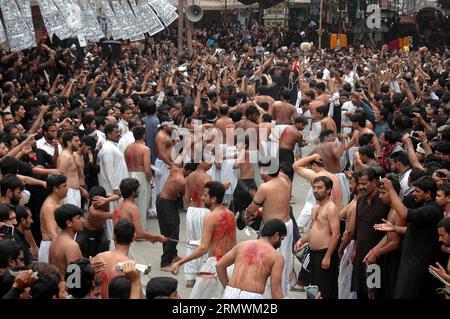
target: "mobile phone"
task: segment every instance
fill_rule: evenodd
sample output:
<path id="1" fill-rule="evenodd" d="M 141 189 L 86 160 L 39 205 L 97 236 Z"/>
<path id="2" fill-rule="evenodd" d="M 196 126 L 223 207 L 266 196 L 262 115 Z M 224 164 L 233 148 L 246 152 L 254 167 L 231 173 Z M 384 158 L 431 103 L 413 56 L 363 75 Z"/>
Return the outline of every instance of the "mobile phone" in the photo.
<path id="1" fill-rule="evenodd" d="M 380 189 L 384 189 L 384 184 L 383 184 L 381 176 L 379 176 L 379 187 Z"/>
<path id="2" fill-rule="evenodd" d="M 8 225 L 2 225 L 4 226 L 0 227 L 0 232 L 1 234 L 5 234 L 7 236 L 13 236 L 14 232 L 14 226 Z"/>
<path id="3" fill-rule="evenodd" d="M 316 285 L 312 285 L 314 286 L 309 286 L 305 287 L 306 292 L 307 296 L 307 299 L 316 299 L 317 296 L 319 292 L 319 287 Z"/>

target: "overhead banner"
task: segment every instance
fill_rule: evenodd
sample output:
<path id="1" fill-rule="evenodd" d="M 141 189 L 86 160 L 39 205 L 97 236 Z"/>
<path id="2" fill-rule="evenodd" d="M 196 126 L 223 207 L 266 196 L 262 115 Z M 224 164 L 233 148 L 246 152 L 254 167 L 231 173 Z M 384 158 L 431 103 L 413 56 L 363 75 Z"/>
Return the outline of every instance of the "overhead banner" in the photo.
<path id="1" fill-rule="evenodd" d="M 137 1 L 138 9 L 138 13 L 139 11 L 145 20 L 147 29 L 147 31 L 151 37 L 152 36 L 157 33 L 163 30 L 164 26 L 155 13 L 151 8 L 149 4 L 146 0 L 139 0 Z"/>
<path id="2" fill-rule="evenodd" d="M 155 11 L 158 16 L 162 21 L 166 27 L 168 26 L 178 18 L 178 14 L 176 12 L 176 7 L 174 6 L 170 3 L 163 0 L 148 0 L 150 5 Z"/>
<path id="3" fill-rule="evenodd" d="M 6 35 L 8 40 L 10 51 L 14 52 L 24 50 L 36 46 L 36 40 L 35 35 L 29 27 L 22 15 L 17 5 L 14 0 L 0 0 L 0 4 L 6 29 Z"/>
<path id="4" fill-rule="evenodd" d="M 39 5 L 43 20 L 48 32 L 50 40 L 54 34 L 61 40 L 69 38 L 73 35 L 72 29 L 68 26 L 66 21 L 64 17 L 56 5 L 52 0 L 38 0 Z"/>

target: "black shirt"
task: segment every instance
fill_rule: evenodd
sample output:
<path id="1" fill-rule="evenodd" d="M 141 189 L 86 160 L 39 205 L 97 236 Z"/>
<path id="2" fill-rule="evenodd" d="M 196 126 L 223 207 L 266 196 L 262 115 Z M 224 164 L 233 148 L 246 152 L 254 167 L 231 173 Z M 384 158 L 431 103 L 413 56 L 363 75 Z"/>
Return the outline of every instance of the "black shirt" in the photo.
<path id="1" fill-rule="evenodd" d="M 32 260 L 31 259 L 30 246 L 25 237 L 25 235 L 16 228 L 14 231 L 14 240 L 22 246 L 22 248 L 24 255 L 24 262 L 25 266 L 26 266 L 30 265 Z"/>

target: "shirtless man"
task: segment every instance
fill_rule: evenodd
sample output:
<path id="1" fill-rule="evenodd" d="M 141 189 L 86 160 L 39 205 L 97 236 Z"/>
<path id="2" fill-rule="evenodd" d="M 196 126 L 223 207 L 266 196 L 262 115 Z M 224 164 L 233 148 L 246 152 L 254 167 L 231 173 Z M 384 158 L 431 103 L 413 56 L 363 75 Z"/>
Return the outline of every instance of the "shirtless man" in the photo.
<path id="1" fill-rule="evenodd" d="M 82 230 L 84 221 L 82 209 L 77 206 L 70 204 L 64 204 L 55 210 L 55 219 L 57 224 L 61 231 L 53 241 L 52 241 L 49 252 L 49 263 L 57 267 L 61 278 L 65 278 L 67 266 L 71 263 L 82 258 L 82 254 L 79 245 L 74 239 L 76 233 Z"/>
<path id="2" fill-rule="evenodd" d="M 162 235 L 170 239 L 163 243 L 163 253 L 161 257 L 161 271 L 173 272 L 171 264 L 181 259 L 177 254 L 177 240 L 179 240 L 180 220 L 179 214 L 180 204 L 180 195 L 184 194 L 186 183 L 186 177 L 196 169 L 195 164 L 191 163 L 188 163 L 181 167 L 181 163 L 176 163 L 171 167 L 168 179 L 161 192 L 156 200 L 156 204 L 159 227 Z"/>
<path id="3" fill-rule="evenodd" d="M 327 105 L 329 104 L 331 96 L 329 94 L 325 93 L 326 88 L 326 84 L 323 82 L 319 82 L 315 85 L 316 93 L 316 100 L 317 100 L 323 103 L 321 104 Z"/>
<path id="4" fill-rule="evenodd" d="M 318 285 L 322 298 L 327 299 L 337 299 L 338 295 L 338 277 L 339 263 L 337 249 L 340 237 L 340 226 L 338 209 L 330 197 L 331 192 L 333 185 L 333 181 L 329 178 L 325 176 L 319 176 L 313 182 L 313 191 L 318 204 L 313 208 L 311 222 L 311 227 L 310 232 L 296 243 L 294 250 L 299 251 L 304 244 L 309 243 L 310 251 L 311 275 L 311 285 Z"/>
<path id="5" fill-rule="evenodd" d="M 86 185 L 85 177 L 84 172 L 85 165 L 83 157 L 93 151 L 90 146 L 85 137 L 82 141 L 81 145 L 77 151 L 73 153 L 73 158 L 77 168 L 79 179 L 79 181 L 81 188 L 85 189 Z"/>
<path id="6" fill-rule="evenodd" d="M 284 257 L 285 264 L 283 269 L 282 284 L 283 294 L 287 296 L 289 288 L 289 272 L 291 271 L 292 259 L 293 222 L 290 217 L 290 212 L 291 208 L 290 204 L 291 194 L 291 185 L 287 178 L 280 173 L 280 168 L 279 164 L 275 172 L 269 174 L 271 179 L 264 183 L 259 187 L 250 204 L 245 211 L 245 220 L 248 222 L 256 218 L 258 214 L 261 214 L 260 206 L 262 209 L 262 225 L 273 219 L 278 219 L 284 222 L 286 226 L 287 233 L 279 250 Z M 285 190 L 281 192 L 278 190 Z"/>
<path id="7" fill-rule="evenodd" d="M 225 105 L 220 107 L 220 118 L 216 121 L 215 126 L 218 129 L 222 132 L 222 136 L 224 140 L 223 144 L 225 144 L 225 141 L 227 132 L 227 128 L 234 128 L 234 124 L 232 119 L 229 117 L 228 112 L 228 106 Z"/>
<path id="8" fill-rule="evenodd" d="M 335 121 L 330 117 L 328 115 L 328 107 L 326 106 L 321 106 L 316 109 L 316 112 L 321 123 L 321 131 L 328 130 L 326 129 L 331 130 L 335 133 L 337 133 L 337 129 Z"/>
<path id="9" fill-rule="evenodd" d="M 137 199 L 137 204 L 140 214 L 141 223 L 145 228 L 147 212 L 150 207 L 151 201 L 151 183 L 152 179 L 151 160 L 151 149 L 145 145 L 145 134 L 146 130 L 145 127 L 136 127 L 132 129 L 135 142 L 127 146 L 125 150 L 124 155 L 127 166 L 129 172 L 129 176 L 138 180 L 140 185 L 139 191 L 139 195 Z"/>
<path id="10" fill-rule="evenodd" d="M 296 107 L 288 102 L 290 98 L 290 94 L 287 90 L 283 90 L 280 95 L 281 101 L 277 101 L 273 103 L 272 116 L 276 121 L 276 125 L 281 125 L 285 124 L 289 125 L 292 123 L 292 119 L 294 119 L 296 115 Z"/>
<path id="11" fill-rule="evenodd" d="M 346 150 L 358 142 L 353 138 L 349 143 L 343 142 L 343 135 L 338 135 L 341 140 L 340 144 L 336 142 L 336 133 L 332 130 L 327 129 L 322 131 L 319 136 L 320 144 L 315 147 L 312 153 L 316 153 L 320 155 L 323 160 L 324 164 L 324 168 L 331 173 L 336 174 L 341 172 L 341 166 L 340 159 Z"/>
<path id="12" fill-rule="evenodd" d="M 58 269 L 59 275 L 63 278 L 65 277 L 67 266 L 71 263 L 82 258 L 80 247 L 77 242 L 73 239 L 75 237 L 76 233 L 83 229 L 83 211 L 80 207 L 70 204 L 65 204 L 55 209 L 55 219 L 61 231 L 52 242 L 50 246 L 49 259 L 49 263 L 53 265 Z"/>
<path id="13" fill-rule="evenodd" d="M 304 129 L 307 124 L 307 119 L 303 116 L 297 116 L 294 124 L 286 127 L 281 133 L 279 140 L 279 163 L 286 162 L 290 166 L 292 166 L 295 160 L 294 150 L 296 145 L 301 149 L 303 139 L 303 135 L 301 131 Z"/>
<path id="14" fill-rule="evenodd" d="M 221 204 L 225 193 L 225 186 L 219 182 L 211 181 L 205 185 L 202 199 L 206 207 L 211 210 L 211 213 L 207 214 L 204 219 L 200 246 L 197 247 L 193 253 L 177 262 L 173 266 L 173 273 L 178 273 L 179 267 L 187 262 L 198 258 L 208 253 L 209 258 L 202 266 L 198 272 L 198 276 L 189 299 L 214 298 L 220 298 L 223 293 L 223 288 L 216 275 L 216 267 L 217 261 L 233 248 L 236 244 L 236 221 L 233 213 L 229 211 Z"/>
<path id="15" fill-rule="evenodd" d="M 249 240 L 241 243 L 236 246 L 223 257 L 219 261 L 216 266 L 218 278 L 225 289 L 222 299 L 261 299 L 265 290 L 267 279 L 270 277 L 271 294 L 273 299 L 280 299 L 284 297 L 281 285 L 282 272 L 284 267 L 284 257 L 277 251 L 287 233 L 286 226 L 281 220 L 274 219 L 267 222 L 261 231 L 261 238 L 256 240 Z M 229 279 L 226 269 L 234 263 L 233 275 Z"/>
<path id="16" fill-rule="evenodd" d="M 117 271 L 116 267 L 118 263 L 124 263 L 131 260 L 128 256 L 131 244 L 135 241 L 135 227 L 132 221 L 128 219 L 120 219 L 114 226 L 114 233 L 113 237 L 114 245 L 114 250 L 101 253 L 94 257 L 91 264 L 100 263 L 104 264 L 104 268 L 97 276 L 102 281 L 101 292 L 102 299 L 108 299 L 108 287 L 110 282 L 114 277 L 122 275 L 122 273 Z"/>
<path id="17" fill-rule="evenodd" d="M 206 173 L 212 165 L 204 161 L 202 163 L 198 164 L 197 169 L 189 175 L 186 179 L 184 198 L 187 207 L 186 222 L 186 232 L 188 241 L 201 239 L 204 217 L 209 213 L 209 209 L 206 208 L 202 199 L 202 193 L 203 195 L 205 185 L 212 180 L 211 176 Z M 185 287 L 193 288 L 195 281 L 195 275 L 199 270 L 203 261 L 207 258 L 199 258 L 199 259 L 188 262 L 185 267 L 186 277 L 187 282 Z M 186 246 L 186 254 L 191 254 L 194 250 L 194 246 Z"/>
<path id="18" fill-rule="evenodd" d="M 255 105 L 249 105 L 245 111 L 245 118 L 244 118 L 237 123 L 236 123 L 235 127 L 236 129 L 241 128 L 245 131 L 246 131 L 251 128 L 255 130 L 256 136 L 257 139 L 258 137 L 258 120 L 260 116 L 260 113 Z"/>
<path id="19" fill-rule="evenodd" d="M 65 132 L 62 137 L 63 144 L 64 148 L 62 152 L 58 158 L 57 167 L 67 178 L 67 184 L 68 190 L 67 195 L 64 201 L 65 204 L 72 204 L 81 207 L 81 195 L 88 196 L 87 192 L 81 187 L 80 182 L 81 177 L 80 174 L 81 170 L 76 163 L 74 153 L 79 150 L 80 146 L 80 141 L 79 137 L 76 133 L 70 132 Z"/>
<path id="20" fill-rule="evenodd" d="M 272 114 L 273 105 L 275 101 L 271 96 L 267 95 L 261 95 L 260 91 L 259 89 L 259 93 L 254 97 L 255 102 L 259 105 L 260 105 L 263 103 L 267 103 L 268 107 L 268 108 L 267 112 L 271 114 Z"/>
<path id="21" fill-rule="evenodd" d="M 249 149 L 250 145 L 250 140 L 249 136 L 244 136 L 244 144 L 240 143 L 241 141 L 237 140 L 238 158 L 233 167 L 235 169 L 239 169 L 240 171 L 239 179 L 236 186 L 233 196 L 234 207 L 235 213 L 239 215 L 237 223 L 238 225 L 238 229 L 242 230 L 245 226 L 243 219 L 244 215 L 243 214 L 245 210 L 251 202 L 254 195 L 256 193 L 257 187 L 255 180 L 254 165 Z"/>
<path id="22" fill-rule="evenodd" d="M 112 219 L 112 211 L 111 213 L 109 203 L 120 199 L 120 196 L 114 195 L 107 196 L 106 190 L 101 186 L 94 186 L 89 193 L 89 205 L 87 217 L 84 223 L 83 230 L 77 234 L 76 240 L 79 245 L 83 255 L 83 257 L 87 258 L 95 256 L 100 253 L 109 250 L 110 241 L 107 238 L 104 227 L 106 223 L 106 220 Z"/>
<path id="23" fill-rule="evenodd" d="M 52 193 L 45 199 L 40 211 L 40 225 L 42 240 L 39 248 L 38 259 L 39 262 L 48 262 L 49 258 L 49 250 L 51 242 L 56 238 L 60 230 L 55 220 L 55 210 L 60 207 L 63 200 L 67 194 L 67 178 L 63 175 L 49 175 L 47 181 L 48 190 Z"/>
<path id="24" fill-rule="evenodd" d="M 330 197 L 332 201 L 336 204 L 339 212 L 343 207 L 343 199 L 342 192 L 338 178 L 329 172 L 324 168 L 324 164 L 323 160 L 319 154 L 314 154 L 303 158 L 295 162 L 293 166 L 295 173 L 308 180 L 312 183 L 317 177 L 321 176 L 325 176 L 329 178 L 333 181 L 331 193 Z M 311 168 L 306 168 L 309 164 Z"/>
<path id="25" fill-rule="evenodd" d="M 120 186 L 120 190 L 123 201 L 114 209 L 113 216 L 113 223 L 115 224 L 121 219 L 128 219 L 132 221 L 136 229 L 136 239 L 142 239 L 151 241 L 152 243 L 159 242 L 164 242 L 167 240 L 164 236 L 152 234 L 144 230 L 140 220 L 140 214 L 139 209 L 135 203 L 135 199 L 138 197 L 140 184 L 138 180 L 133 178 L 126 178 L 121 181 Z"/>
<path id="26" fill-rule="evenodd" d="M 161 129 L 157 134 L 155 139 L 156 147 L 157 158 L 155 164 L 157 171 L 155 171 L 155 193 L 154 191 L 155 204 L 156 206 L 156 196 L 159 195 L 169 175 L 169 170 L 173 163 L 172 150 L 173 152 L 173 145 L 171 136 L 173 131 L 175 127 L 173 121 L 168 117 L 162 117 L 160 123 Z M 152 210 L 157 208 L 153 205 L 153 199 L 152 201 Z"/>

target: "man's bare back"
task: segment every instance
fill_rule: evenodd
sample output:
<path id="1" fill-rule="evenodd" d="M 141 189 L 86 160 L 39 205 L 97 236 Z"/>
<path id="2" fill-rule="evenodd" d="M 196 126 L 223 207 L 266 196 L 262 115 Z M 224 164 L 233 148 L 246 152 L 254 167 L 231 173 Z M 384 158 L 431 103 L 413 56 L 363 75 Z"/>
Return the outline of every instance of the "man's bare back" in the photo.
<path id="1" fill-rule="evenodd" d="M 289 221 L 290 217 L 290 204 L 291 194 L 290 187 L 291 187 L 287 181 L 279 176 L 261 185 L 256 193 L 254 198 L 254 202 L 258 203 L 263 209 L 263 213 L 262 217 L 264 223 L 272 219 L 279 219 L 285 222 Z"/>
<path id="2" fill-rule="evenodd" d="M 117 264 L 129 261 L 130 259 L 125 255 L 116 251 L 109 251 L 98 254 L 92 261 L 92 265 L 97 262 L 101 262 L 105 265 L 103 271 L 98 274 L 98 278 L 102 280 L 102 285 L 101 294 L 103 299 L 108 299 L 108 287 L 110 282 L 114 277 L 118 276 L 123 275 L 123 273 L 116 271 L 115 268 Z"/>
<path id="3" fill-rule="evenodd" d="M 228 283 L 229 286 L 240 289 L 244 291 L 252 292 L 262 294 L 264 293 L 267 280 L 271 273 L 274 266 L 278 265 L 280 276 L 284 265 L 284 260 L 282 255 L 268 243 L 261 240 L 250 240 L 239 244 L 236 248 L 236 255 L 233 273 Z"/>
<path id="4" fill-rule="evenodd" d="M 183 174 L 183 169 L 178 167 L 175 165 L 172 166 L 170 174 L 160 194 L 160 197 L 167 200 L 173 200 L 171 201 L 177 200 L 179 195 L 184 192 L 186 185 L 186 179 Z"/>
<path id="5" fill-rule="evenodd" d="M 87 217 L 85 221 L 84 227 L 89 230 L 98 230 L 102 229 L 105 224 L 106 220 L 112 218 L 112 213 L 103 209 L 98 209 L 93 206 L 95 205 L 91 205 L 88 212 Z"/>
<path id="6" fill-rule="evenodd" d="M 267 103 L 269 107 L 268 108 L 268 113 L 272 113 L 273 103 L 274 105 L 275 100 L 271 96 L 265 95 L 258 95 L 254 97 L 255 101 L 258 105 L 261 105 L 261 103 Z"/>
<path id="7" fill-rule="evenodd" d="M 286 127 L 283 131 L 280 136 L 279 143 L 279 148 L 293 151 L 296 143 L 300 142 L 303 138 L 302 134 L 296 127 L 291 125 L 291 126 Z"/>
<path id="8" fill-rule="evenodd" d="M 224 142 L 226 139 L 226 134 L 227 128 L 233 128 L 234 126 L 232 119 L 227 116 L 223 116 L 216 121 L 215 126 L 215 127 L 221 131 L 223 140 Z"/>
<path id="9" fill-rule="evenodd" d="M 155 140 L 157 149 L 157 153 L 158 157 L 162 160 L 166 159 L 171 160 L 173 143 L 172 142 L 171 137 L 164 130 L 160 130 L 157 134 Z M 168 164 L 167 161 L 166 164 Z"/>
<path id="10" fill-rule="evenodd" d="M 150 148 L 140 143 L 133 143 L 128 145 L 124 152 L 125 158 L 126 163 L 127 161 L 128 172 L 146 172 L 146 166 L 145 162 L 151 157 L 147 157 L 150 155 Z M 150 163 L 147 164 L 150 165 Z"/>
<path id="11" fill-rule="evenodd" d="M 328 171 L 334 174 L 339 173 L 341 170 L 340 163 L 340 159 L 335 156 L 336 152 L 336 148 L 338 148 L 338 147 L 337 143 L 333 142 L 329 142 L 320 144 L 317 147 L 316 146 L 312 153 L 318 153 L 321 157 L 323 160 L 324 164 L 324 168 Z"/>
<path id="12" fill-rule="evenodd" d="M 212 239 L 210 243 L 209 250 L 209 256 L 214 256 L 221 257 L 233 248 L 236 244 L 236 222 L 235 215 L 230 211 L 226 209 L 222 206 L 220 206 L 215 209 L 209 214 L 205 216 L 205 219 L 204 223 L 208 224 L 212 224 L 213 230 Z"/>
<path id="13" fill-rule="evenodd" d="M 203 195 L 205 185 L 207 182 L 212 180 L 211 176 L 202 170 L 197 170 L 191 173 L 186 179 L 186 203 L 188 207 L 196 207 L 203 208 L 205 207 L 204 203 L 202 199 L 202 193 Z"/>
<path id="14" fill-rule="evenodd" d="M 291 119 L 295 116 L 296 112 L 296 107 L 291 104 L 286 102 L 276 101 L 273 105 L 272 115 L 275 120 L 277 125 L 286 124 L 290 124 L 292 123 Z"/>
<path id="15" fill-rule="evenodd" d="M 57 267 L 59 273 L 62 279 L 64 278 L 66 271 L 68 265 L 73 262 L 77 260 L 82 258 L 82 254 L 78 243 L 68 236 L 68 234 L 60 233 L 52 242 L 49 252 L 49 263 Z"/>

